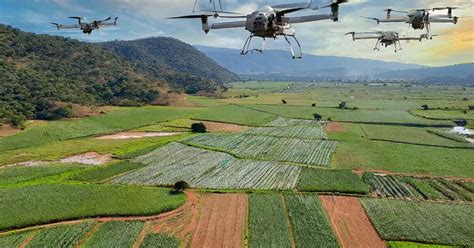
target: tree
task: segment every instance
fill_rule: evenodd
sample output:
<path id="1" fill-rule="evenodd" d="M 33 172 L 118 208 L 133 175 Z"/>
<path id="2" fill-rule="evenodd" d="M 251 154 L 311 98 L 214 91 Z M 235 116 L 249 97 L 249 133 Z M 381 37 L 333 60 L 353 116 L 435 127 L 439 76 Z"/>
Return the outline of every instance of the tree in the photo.
<path id="1" fill-rule="evenodd" d="M 201 122 L 199 123 L 193 123 L 191 126 L 191 128 L 192 132 L 197 133 L 206 133 L 207 129 L 205 125 L 203 125 L 205 124 Z"/>
<path id="2" fill-rule="evenodd" d="M 316 107 L 316 103 L 314 103 L 313 102 L 312 107 Z"/>
<path id="3" fill-rule="evenodd" d="M 283 99 L 282 98 L 282 103 L 285 104 L 287 104 L 287 101 Z"/>
<path id="4" fill-rule="evenodd" d="M 459 126 L 464 127 L 468 125 L 468 121 L 465 119 L 461 119 L 463 120 L 456 120 L 454 121 L 458 127 Z"/>
<path id="5" fill-rule="evenodd" d="M 347 108 L 347 102 L 343 102 L 339 103 L 339 104 L 338 108 L 343 109 Z"/>
<path id="6" fill-rule="evenodd" d="M 183 192 L 185 190 L 190 188 L 189 184 L 187 182 L 183 181 L 179 181 L 175 183 L 173 189 L 174 187 L 175 192 Z"/>
<path id="7" fill-rule="evenodd" d="M 420 106 L 422 107 L 421 108 L 424 110 L 429 110 L 429 106 L 425 104 Z"/>
<path id="8" fill-rule="evenodd" d="M 322 117 L 320 114 L 316 113 L 314 114 L 313 115 L 314 119 L 318 121 L 319 121 L 323 118 Z"/>

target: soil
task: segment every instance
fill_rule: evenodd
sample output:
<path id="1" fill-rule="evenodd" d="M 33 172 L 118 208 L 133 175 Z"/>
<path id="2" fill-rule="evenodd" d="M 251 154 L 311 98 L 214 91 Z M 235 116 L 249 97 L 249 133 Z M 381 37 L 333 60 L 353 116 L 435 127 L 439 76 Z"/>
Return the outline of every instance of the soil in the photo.
<path id="1" fill-rule="evenodd" d="M 202 196 L 202 211 L 192 240 L 191 247 L 244 247 L 244 241 L 245 223 L 247 212 L 247 196 L 244 194 L 206 194 Z"/>
<path id="2" fill-rule="evenodd" d="M 95 152 L 90 152 L 86 153 L 70 157 L 60 160 L 61 163 L 77 163 L 89 165 L 101 165 L 106 164 L 112 161 L 112 154 L 107 154 L 103 155 Z"/>
<path id="3" fill-rule="evenodd" d="M 4 137 L 13 135 L 21 131 L 21 129 L 12 127 L 11 125 L 7 124 L 0 123 L 0 137 Z"/>
<path id="4" fill-rule="evenodd" d="M 395 175 L 408 176 L 422 178 L 440 178 L 450 180 L 457 180 L 469 182 L 474 182 L 474 178 L 461 177 L 453 176 L 436 176 L 424 174 L 414 173 L 407 173 L 393 172 L 385 170 L 375 169 L 367 169 L 357 168 L 352 170 L 354 173 L 360 176 L 365 172 L 370 172 L 383 174 L 388 175 Z"/>
<path id="5" fill-rule="evenodd" d="M 341 132 L 345 131 L 344 127 L 343 127 L 342 123 L 338 122 L 329 122 L 325 127 L 326 132 Z"/>
<path id="6" fill-rule="evenodd" d="M 238 125 L 232 124 L 223 123 L 206 121 L 199 121 L 202 122 L 206 127 L 208 132 L 242 132 L 247 130 L 251 128 L 252 127 Z"/>
<path id="7" fill-rule="evenodd" d="M 354 197 L 330 196 L 321 196 L 322 201 L 341 244 L 344 247 L 387 247 L 377 232 L 370 221 L 358 199 Z"/>
<path id="8" fill-rule="evenodd" d="M 179 132 L 121 132 L 115 134 L 102 136 L 97 138 L 97 139 L 104 140 L 114 140 L 133 139 L 144 138 L 157 137 L 161 137 L 172 136 L 180 134 Z"/>

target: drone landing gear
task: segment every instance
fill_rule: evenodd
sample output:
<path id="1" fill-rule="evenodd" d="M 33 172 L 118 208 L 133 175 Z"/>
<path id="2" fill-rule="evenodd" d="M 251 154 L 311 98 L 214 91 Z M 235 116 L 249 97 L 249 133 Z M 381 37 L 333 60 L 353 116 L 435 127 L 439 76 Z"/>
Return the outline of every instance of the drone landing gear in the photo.
<path id="1" fill-rule="evenodd" d="M 293 59 L 301 59 L 302 57 L 302 53 L 301 46 L 297 38 L 293 35 L 284 35 L 285 39 L 289 45 L 289 48 L 292 55 Z M 296 55 L 293 48 L 293 47 L 289 39 L 288 40 L 288 36 L 293 37 L 298 47 L 298 50 Z"/>
<path id="2" fill-rule="evenodd" d="M 374 48 L 374 51 L 380 51 L 380 49 L 381 41 L 379 40 L 378 39 Z"/>
<path id="3" fill-rule="evenodd" d="M 245 55 L 249 53 L 249 51 L 252 55 L 255 52 L 263 53 L 263 52 L 265 48 L 265 43 L 266 39 L 264 38 L 263 37 L 262 45 L 261 49 L 252 49 L 250 50 L 249 48 L 251 44 L 252 40 L 254 37 L 254 35 L 250 35 L 247 39 L 242 49 L 241 54 L 241 55 Z"/>

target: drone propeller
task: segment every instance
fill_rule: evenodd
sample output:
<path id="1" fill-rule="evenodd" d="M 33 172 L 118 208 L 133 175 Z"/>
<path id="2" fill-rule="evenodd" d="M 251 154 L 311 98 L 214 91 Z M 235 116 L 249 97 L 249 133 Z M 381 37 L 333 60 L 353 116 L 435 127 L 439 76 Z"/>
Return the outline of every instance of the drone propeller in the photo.
<path id="1" fill-rule="evenodd" d="M 165 18 L 168 19 L 199 19 L 211 17 L 214 15 L 204 14 L 200 14 L 202 15 L 190 15 L 180 16 Z"/>
<path id="2" fill-rule="evenodd" d="M 236 12 L 222 11 L 204 10 L 201 11 L 205 13 L 206 15 L 208 12 L 210 16 L 210 13 L 214 13 L 212 15 L 215 19 L 220 18 L 246 18 L 247 16 L 247 15 L 240 13 Z M 224 14 L 231 14 L 229 15 L 221 15 L 221 13 Z"/>
<path id="3" fill-rule="evenodd" d="M 334 6 L 338 6 L 340 4 L 349 2 L 349 0 L 334 0 L 327 2 L 313 8 L 311 9 L 315 10 L 319 10 L 318 9 L 331 7 L 333 8 Z"/>
<path id="4" fill-rule="evenodd" d="M 278 10 L 290 9 L 299 8 L 309 8 L 312 2 L 312 1 L 308 2 L 302 2 L 298 3 L 286 4 L 275 5 L 271 6 L 273 9 Z"/>
<path id="5" fill-rule="evenodd" d="M 380 19 L 378 18 L 369 17 L 365 17 L 361 16 L 363 18 L 371 20 L 374 20 L 378 23 L 376 24 L 380 24 Z"/>
<path id="6" fill-rule="evenodd" d="M 104 22 L 112 19 L 113 18 L 109 17 L 103 20 L 98 21 L 100 24 L 100 22 Z"/>

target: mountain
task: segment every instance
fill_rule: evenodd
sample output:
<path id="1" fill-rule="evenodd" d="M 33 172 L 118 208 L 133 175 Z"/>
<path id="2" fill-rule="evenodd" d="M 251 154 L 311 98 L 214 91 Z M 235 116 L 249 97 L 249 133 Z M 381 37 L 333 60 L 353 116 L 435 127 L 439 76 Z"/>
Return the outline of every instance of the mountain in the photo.
<path id="1" fill-rule="evenodd" d="M 474 66 L 473 62 L 468 64 L 461 64 L 449 66 L 424 68 L 420 69 L 402 70 L 395 71 L 383 73 L 374 76 L 381 79 L 382 79 L 409 80 L 415 80 L 424 83 L 438 83 L 453 84 L 470 85 L 474 85 Z"/>
<path id="2" fill-rule="evenodd" d="M 117 54 L 124 59 L 135 63 L 140 72 L 147 74 L 165 81 L 171 84 L 175 87 L 184 88 L 190 93 L 194 93 L 198 91 L 211 89 L 215 86 L 215 82 L 235 81 L 239 79 L 235 74 L 225 69 L 190 45 L 173 38 L 161 37 L 150 38 L 128 41 L 114 41 L 101 44 L 103 48 Z"/>
<path id="3" fill-rule="evenodd" d="M 227 69 L 244 77 L 251 77 L 255 78 L 264 77 L 273 77 L 276 79 L 289 78 L 307 80 L 322 78 L 344 78 L 358 76 L 374 75 L 379 73 L 397 70 L 419 69 L 424 67 L 419 65 L 411 64 L 406 64 L 365 59 L 328 56 L 318 56 L 305 54 L 302 60 L 293 60 L 288 51 L 272 50 L 265 51 L 264 54 L 258 54 L 242 56 L 239 50 L 235 49 L 219 48 L 200 46 L 195 47 Z"/>
<path id="4" fill-rule="evenodd" d="M 9 122 L 19 126 L 27 119 L 55 119 L 73 116 L 72 104 L 92 106 L 103 105 L 138 105 L 158 103 L 167 98 L 168 92 L 181 92 L 185 91 L 193 93 L 198 91 L 213 92 L 220 89 L 225 81 L 236 80 L 237 76 L 213 62 L 203 54 L 190 46 L 175 39 L 163 38 L 155 38 L 126 42 L 114 42 L 98 44 L 87 43 L 59 36 L 40 35 L 26 32 L 0 24 L 0 122 Z"/>

